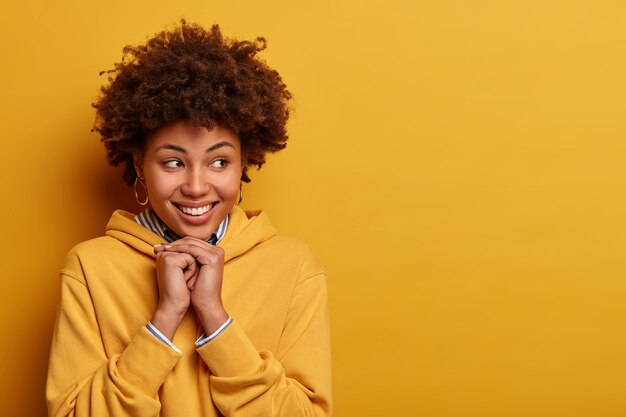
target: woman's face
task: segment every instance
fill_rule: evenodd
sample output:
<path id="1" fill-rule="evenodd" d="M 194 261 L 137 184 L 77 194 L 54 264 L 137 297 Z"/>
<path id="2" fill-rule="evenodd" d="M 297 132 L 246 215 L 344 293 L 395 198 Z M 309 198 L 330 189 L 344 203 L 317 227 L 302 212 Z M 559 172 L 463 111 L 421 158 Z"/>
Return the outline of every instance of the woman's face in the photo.
<path id="1" fill-rule="evenodd" d="M 208 239 L 230 211 L 234 204 L 238 201 L 242 168 L 240 140 L 231 130 L 216 124 L 212 130 L 194 125 L 188 121 L 179 121 L 160 128 L 148 138 L 142 158 L 135 158 L 135 169 L 139 176 L 145 181 L 152 208 L 165 224 L 180 237 L 190 236 L 204 240 Z"/>

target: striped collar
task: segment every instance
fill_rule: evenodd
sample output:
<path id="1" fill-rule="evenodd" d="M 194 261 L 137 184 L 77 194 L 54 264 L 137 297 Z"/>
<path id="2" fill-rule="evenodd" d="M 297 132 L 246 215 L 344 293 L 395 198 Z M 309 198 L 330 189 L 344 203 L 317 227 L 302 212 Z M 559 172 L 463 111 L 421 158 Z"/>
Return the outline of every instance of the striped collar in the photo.
<path id="1" fill-rule="evenodd" d="M 168 242 L 172 242 L 181 238 L 170 229 L 167 226 L 156 214 L 151 208 L 147 208 L 147 209 L 136 215 L 135 220 L 138 224 L 146 228 L 164 239 Z M 215 245 L 224 237 L 228 226 L 230 215 L 227 215 L 207 241 L 209 243 Z"/>

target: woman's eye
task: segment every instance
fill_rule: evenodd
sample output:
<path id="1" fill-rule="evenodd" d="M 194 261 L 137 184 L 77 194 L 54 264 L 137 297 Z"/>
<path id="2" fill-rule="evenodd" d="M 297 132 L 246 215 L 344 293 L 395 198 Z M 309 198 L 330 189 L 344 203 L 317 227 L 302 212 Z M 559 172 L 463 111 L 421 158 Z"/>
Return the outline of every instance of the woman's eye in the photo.
<path id="1" fill-rule="evenodd" d="M 219 168 L 225 168 L 228 163 L 229 162 L 225 159 L 218 159 L 214 161 L 213 161 L 211 165 L 212 167 Z"/>
<path id="2" fill-rule="evenodd" d="M 182 162 L 178 160 L 167 160 L 169 161 L 165 161 L 163 165 L 168 168 L 178 168 L 182 167 Z"/>

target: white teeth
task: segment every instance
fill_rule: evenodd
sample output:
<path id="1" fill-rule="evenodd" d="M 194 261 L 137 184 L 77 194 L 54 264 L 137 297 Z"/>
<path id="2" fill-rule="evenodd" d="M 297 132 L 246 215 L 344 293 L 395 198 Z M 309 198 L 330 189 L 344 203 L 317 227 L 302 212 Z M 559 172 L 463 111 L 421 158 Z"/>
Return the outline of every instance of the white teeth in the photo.
<path id="1" fill-rule="evenodd" d="M 211 205 L 213 204 L 202 207 L 194 208 L 185 207 L 183 206 L 179 206 L 180 209 L 183 213 L 194 216 L 198 216 L 203 214 L 210 210 L 213 205 Z"/>

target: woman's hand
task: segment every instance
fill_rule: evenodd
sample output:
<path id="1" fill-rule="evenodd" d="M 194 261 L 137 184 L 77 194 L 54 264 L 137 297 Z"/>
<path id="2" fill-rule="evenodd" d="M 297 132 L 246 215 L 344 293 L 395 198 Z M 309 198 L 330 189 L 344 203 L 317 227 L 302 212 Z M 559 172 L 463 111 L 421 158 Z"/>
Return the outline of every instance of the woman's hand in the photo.
<path id="1" fill-rule="evenodd" d="M 192 255 L 182 252 L 167 251 L 165 245 L 157 245 L 155 248 L 157 277 L 159 292 L 159 304 L 150 322 L 170 340 L 172 340 L 175 332 L 190 305 L 191 295 L 190 287 L 196 279 L 198 268 L 196 260 Z"/>
<path id="2" fill-rule="evenodd" d="M 198 239 L 190 237 L 185 237 L 161 248 L 162 252 L 185 254 L 194 258 L 196 263 L 196 271 L 187 282 L 187 286 L 190 291 L 190 300 L 204 328 L 205 334 L 210 334 L 217 330 L 229 317 L 225 310 L 222 302 L 221 293 L 224 264 L 224 253 L 223 249 Z"/>

